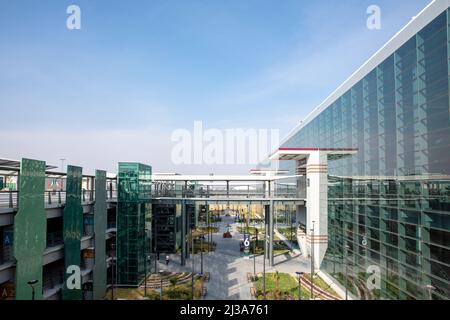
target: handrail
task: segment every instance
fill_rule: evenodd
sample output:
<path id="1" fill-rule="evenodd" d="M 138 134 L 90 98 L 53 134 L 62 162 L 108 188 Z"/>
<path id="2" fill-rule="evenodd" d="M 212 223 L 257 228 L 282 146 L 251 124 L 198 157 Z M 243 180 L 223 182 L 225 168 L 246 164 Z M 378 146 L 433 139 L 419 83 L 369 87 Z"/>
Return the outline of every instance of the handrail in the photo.
<path id="1" fill-rule="evenodd" d="M 20 191 L 16 191 L 2 190 L 0 193 L 0 209 L 3 208 L 15 209 L 18 208 L 19 198 Z M 55 205 L 60 206 L 65 204 L 66 198 L 66 191 L 62 190 L 46 190 L 43 195 L 43 201 L 46 206 L 51 206 Z M 82 204 L 86 204 L 91 203 L 95 201 L 95 190 L 82 190 L 81 195 Z M 106 199 L 109 200 L 114 199 L 118 196 L 116 190 L 110 189 L 106 191 Z"/>

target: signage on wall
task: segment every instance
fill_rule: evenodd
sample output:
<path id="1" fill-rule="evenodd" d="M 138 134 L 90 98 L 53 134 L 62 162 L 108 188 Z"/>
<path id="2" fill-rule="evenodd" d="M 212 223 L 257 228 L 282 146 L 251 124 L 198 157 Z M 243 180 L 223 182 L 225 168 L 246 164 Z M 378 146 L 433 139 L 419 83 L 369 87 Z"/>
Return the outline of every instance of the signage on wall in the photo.
<path id="1" fill-rule="evenodd" d="M 13 299 L 15 298 L 15 291 L 14 284 L 7 282 L 9 283 L 7 283 L 0 285 L 0 300 L 4 300 Z"/>
<path id="2" fill-rule="evenodd" d="M 4 246 L 12 246 L 13 244 L 13 232 L 11 231 L 5 231 L 4 234 L 4 241 L 3 239 Z"/>
<path id="3" fill-rule="evenodd" d="M 85 216 L 84 219 L 84 224 L 87 225 L 93 225 L 94 221 L 93 216 Z"/>

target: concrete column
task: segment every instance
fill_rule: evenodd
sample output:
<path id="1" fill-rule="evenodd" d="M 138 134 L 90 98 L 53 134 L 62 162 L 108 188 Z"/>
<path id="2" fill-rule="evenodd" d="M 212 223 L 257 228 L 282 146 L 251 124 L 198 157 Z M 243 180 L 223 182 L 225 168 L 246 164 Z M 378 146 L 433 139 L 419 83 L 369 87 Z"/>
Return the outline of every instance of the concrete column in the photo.
<path id="1" fill-rule="evenodd" d="M 309 245 L 309 254 L 311 254 L 311 244 L 314 244 L 314 260 L 315 268 L 319 269 L 327 249 L 328 241 L 328 180 L 327 154 L 321 151 L 317 151 L 310 154 L 307 161 L 307 241 Z M 315 221 L 314 229 L 314 237 L 311 236 L 312 221 Z"/>

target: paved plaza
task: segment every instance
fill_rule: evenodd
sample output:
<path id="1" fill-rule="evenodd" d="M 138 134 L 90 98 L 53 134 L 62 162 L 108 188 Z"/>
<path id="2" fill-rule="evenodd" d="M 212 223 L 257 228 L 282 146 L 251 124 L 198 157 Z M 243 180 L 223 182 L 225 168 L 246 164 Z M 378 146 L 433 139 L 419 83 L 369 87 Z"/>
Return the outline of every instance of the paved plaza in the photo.
<path id="1" fill-rule="evenodd" d="M 210 300 L 247 300 L 252 299 L 250 292 L 251 283 L 247 281 L 247 273 L 253 273 L 255 264 L 257 273 L 263 271 L 263 260 L 262 256 L 256 257 L 256 264 L 252 256 L 248 257 L 243 256 L 239 249 L 239 244 L 243 239 L 243 235 L 237 231 L 237 225 L 234 221 L 234 217 L 222 216 L 222 222 L 218 223 L 219 231 L 213 235 L 213 241 L 217 243 L 216 252 L 203 255 L 203 272 L 210 272 L 210 281 L 205 283 L 208 293 L 205 299 Z M 309 272 L 310 268 L 310 262 L 297 253 L 293 256 L 287 254 L 275 256 L 273 268 L 268 266 L 268 261 L 266 261 L 266 272 L 275 272 L 276 270 L 280 272 L 293 274 L 297 271 Z M 200 273 L 200 254 L 196 254 L 193 258 L 188 259 L 185 266 L 180 265 L 180 255 L 171 255 L 171 261 L 168 267 L 163 261 L 164 257 L 161 255 L 160 269 L 176 272 L 186 271 L 188 272 L 192 271 L 192 261 L 194 261 L 194 273 Z M 222 235 L 227 231 L 227 225 L 231 225 L 231 231 L 233 238 L 229 239 L 224 239 Z"/>

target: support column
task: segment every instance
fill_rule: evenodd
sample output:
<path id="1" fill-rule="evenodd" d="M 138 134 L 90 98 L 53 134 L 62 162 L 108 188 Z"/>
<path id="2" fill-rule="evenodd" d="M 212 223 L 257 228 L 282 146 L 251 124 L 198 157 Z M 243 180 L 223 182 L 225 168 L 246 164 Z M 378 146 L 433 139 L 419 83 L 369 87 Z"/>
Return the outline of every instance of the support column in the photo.
<path id="1" fill-rule="evenodd" d="M 310 154 L 307 161 L 307 235 L 307 241 L 309 245 L 309 254 L 311 254 L 312 245 L 314 245 L 314 259 L 315 268 L 319 269 L 325 255 L 328 243 L 328 177 L 327 154 L 321 151 L 317 151 Z M 313 226 L 312 221 L 315 221 L 314 228 L 314 235 L 311 235 L 311 230 Z"/>

